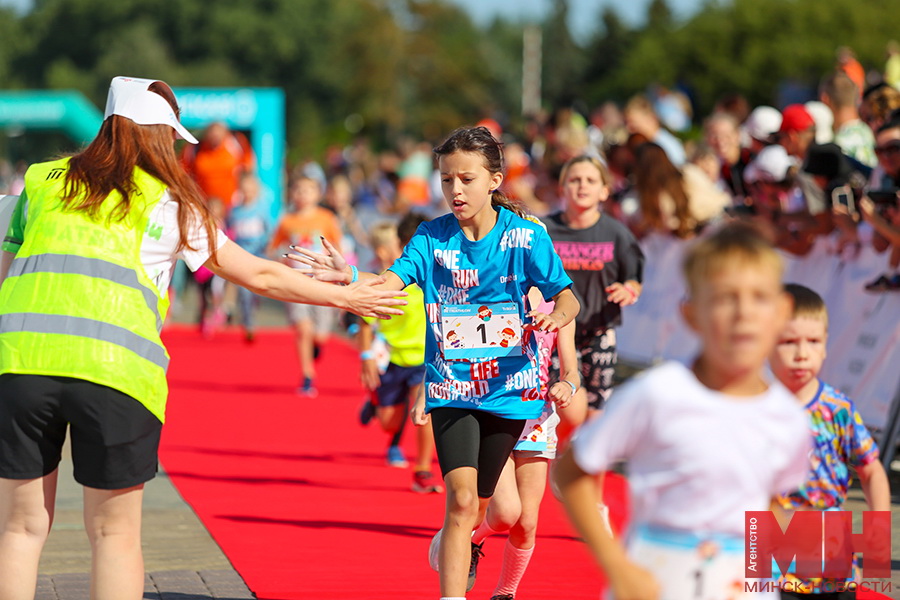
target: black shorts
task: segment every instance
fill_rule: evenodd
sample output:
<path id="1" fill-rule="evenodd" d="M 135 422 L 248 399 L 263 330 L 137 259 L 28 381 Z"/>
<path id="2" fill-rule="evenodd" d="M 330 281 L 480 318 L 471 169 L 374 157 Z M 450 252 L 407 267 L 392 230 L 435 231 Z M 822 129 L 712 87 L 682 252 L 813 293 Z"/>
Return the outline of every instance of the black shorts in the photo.
<path id="1" fill-rule="evenodd" d="M 526 421 L 522 419 L 506 419 L 484 411 L 444 407 L 433 409 L 430 414 L 434 433 L 435 446 L 443 477 L 454 469 L 462 467 L 474 467 L 478 473 L 478 497 L 483 498 L 490 498 L 493 494 L 503 468 L 522 432 Z"/>
<path id="2" fill-rule="evenodd" d="M 410 393 L 417 386 L 423 383 L 425 371 L 425 365 L 406 367 L 400 366 L 390 362 L 385 372 L 381 375 L 379 387 L 373 392 L 372 397 L 374 405 L 386 407 L 406 404 L 410 399 Z"/>
<path id="3" fill-rule="evenodd" d="M 3 374 L 0 378 L 0 477 L 10 479 L 32 479 L 48 475 L 58 467 L 67 428 L 71 426 L 71 443 L 75 479 L 84 486 L 111 490 L 128 488 L 147 482 L 156 475 L 158 464 L 158 451 L 162 422 L 137 400 L 117 390 L 80 379 L 35 375 Z"/>
<path id="4" fill-rule="evenodd" d="M 586 391 L 589 406 L 594 409 L 601 409 L 612 392 L 612 387 L 617 359 L 615 329 L 607 329 L 592 333 L 577 335 L 575 341 L 581 368 L 582 384 Z M 559 379 L 560 365 L 558 355 L 554 353 L 551 360 L 550 371 L 550 381 L 555 381 Z"/>

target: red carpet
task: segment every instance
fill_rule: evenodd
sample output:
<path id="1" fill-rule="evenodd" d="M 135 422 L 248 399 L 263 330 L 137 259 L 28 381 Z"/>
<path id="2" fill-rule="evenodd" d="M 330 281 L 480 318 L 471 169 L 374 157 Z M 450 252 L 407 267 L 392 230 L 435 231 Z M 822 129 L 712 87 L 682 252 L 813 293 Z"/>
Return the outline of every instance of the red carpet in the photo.
<path id="1" fill-rule="evenodd" d="M 173 359 L 169 373 L 171 392 L 161 454 L 163 467 L 252 590 L 263 600 L 354 598 L 438 598 L 438 575 L 429 569 L 426 557 L 429 540 L 442 523 L 444 494 L 424 496 L 410 492 L 411 471 L 387 467 L 384 461 L 386 438 L 375 422 L 365 429 L 356 421 L 363 394 L 358 381 L 359 363 L 355 350 L 338 339 L 324 349 L 318 382 L 319 398 L 311 399 L 295 395 L 298 372 L 291 333 L 283 331 L 261 332 L 253 345 L 246 345 L 237 331 L 226 332 L 207 342 L 192 329 L 175 327 L 163 333 Z M 520 597 L 535 600 L 565 598 L 598 600 L 603 579 L 581 543 L 576 541 L 559 505 L 549 493 L 545 497 L 534 558 L 520 588 Z M 477 583 L 469 598 L 489 598 L 498 576 L 505 536 L 488 539 Z M 607 482 L 614 523 L 622 513 L 623 484 L 618 477 Z M 411 426 L 404 445 L 408 458 L 415 452 Z"/>

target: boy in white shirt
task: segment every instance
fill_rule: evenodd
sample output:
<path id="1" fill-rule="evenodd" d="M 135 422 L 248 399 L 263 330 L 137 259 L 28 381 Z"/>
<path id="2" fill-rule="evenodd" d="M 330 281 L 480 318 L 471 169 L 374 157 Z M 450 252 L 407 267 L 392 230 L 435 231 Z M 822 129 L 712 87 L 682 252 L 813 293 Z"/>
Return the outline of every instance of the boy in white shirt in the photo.
<path id="1" fill-rule="evenodd" d="M 615 392 L 604 415 L 586 424 L 573 438 L 570 450 L 560 459 L 554 475 L 571 520 L 608 577 L 610 597 L 618 599 L 719 600 L 744 593 L 744 511 L 768 510 L 776 494 L 796 488 L 803 480 L 810 445 L 807 418 L 781 383 L 767 381 L 763 375 L 765 362 L 789 316 L 791 304 L 781 285 L 782 263 L 779 255 L 754 228 L 732 223 L 694 245 L 685 257 L 684 269 L 689 295 L 681 307 L 684 318 L 701 339 L 702 348 L 691 367 L 670 361 L 647 371 Z M 597 509 L 598 490 L 593 477 L 620 461 L 625 461 L 632 498 L 632 520 L 624 546 L 610 536 Z"/>

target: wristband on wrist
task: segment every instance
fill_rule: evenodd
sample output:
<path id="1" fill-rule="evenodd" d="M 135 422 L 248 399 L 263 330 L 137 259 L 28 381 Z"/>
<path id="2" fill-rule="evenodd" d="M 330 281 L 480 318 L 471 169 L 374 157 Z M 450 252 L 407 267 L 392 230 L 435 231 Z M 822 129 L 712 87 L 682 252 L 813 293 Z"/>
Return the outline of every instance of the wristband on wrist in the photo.
<path id="1" fill-rule="evenodd" d="M 352 265 L 350 267 L 352 276 L 350 284 L 357 282 L 359 278 L 359 274 L 358 269 L 356 266 Z"/>
<path id="2" fill-rule="evenodd" d="M 626 283 L 627 284 L 623 284 L 623 288 L 627 291 L 628 291 L 632 298 L 636 303 L 638 296 L 638 295 L 637 291 L 630 285 Z"/>
<path id="3" fill-rule="evenodd" d="M 566 383 L 571 387 L 572 391 L 572 397 L 576 394 L 578 390 L 578 386 L 577 386 L 573 383 L 571 381 L 565 380 L 560 380 L 565 383 Z"/>
<path id="4" fill-rule="evenodd" d="M 361 352 L 360 357 L 363 360 L 369 360 L 374 359 L 374 352 L 371 350 L 366 350 Z"/>

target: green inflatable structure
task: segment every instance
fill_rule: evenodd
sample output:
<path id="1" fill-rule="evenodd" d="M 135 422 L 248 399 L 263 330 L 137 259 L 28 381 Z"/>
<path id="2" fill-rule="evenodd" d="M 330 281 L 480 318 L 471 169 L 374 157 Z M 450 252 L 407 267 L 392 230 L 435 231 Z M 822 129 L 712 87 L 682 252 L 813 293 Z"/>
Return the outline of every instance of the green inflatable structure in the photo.
<path id="1" fill-rule="evenodd" d="M 222 122 L 234 129 L 248 131 L 251 144 L 257 159 L 258 172 L 272 216 L 276 217 L 281 211 L 283 191 L 283 169 L 285 152 L 284 93 L 279 88 L 174 88 L 182 112 L 181 119 L 187 128 L 198 130 L 214 122 Z M 102 122 L 103 114 L 78 91 L 27 91 L 0 91 L 0 128 L 11 129 L 62 131 L 79 144 L 85 144 L 94 138 Z"/>

